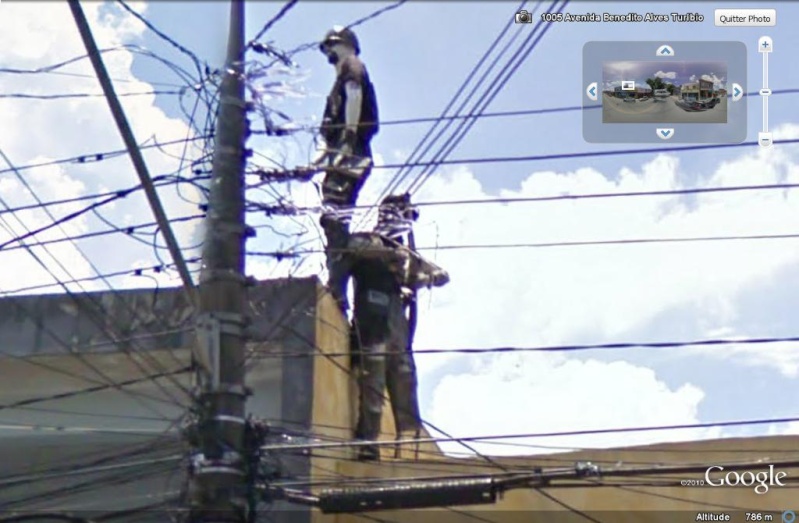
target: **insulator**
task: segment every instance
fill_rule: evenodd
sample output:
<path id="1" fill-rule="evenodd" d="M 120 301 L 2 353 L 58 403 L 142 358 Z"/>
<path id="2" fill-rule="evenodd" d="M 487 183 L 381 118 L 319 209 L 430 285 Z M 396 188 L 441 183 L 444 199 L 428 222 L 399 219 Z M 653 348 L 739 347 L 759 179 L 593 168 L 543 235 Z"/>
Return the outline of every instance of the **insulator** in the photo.
<path id="1" fill-rule="evenodd" d="M 478 478 L 437 481 L 413 482 L 376 488 L 371 486 L 324 490 L 319 495 L 319 508 L 324 513 L 353 513 L 383 510 L 428 508 L 446 506 L 459 506 L 496 503 L 499 489 L 492 478 Z"/>

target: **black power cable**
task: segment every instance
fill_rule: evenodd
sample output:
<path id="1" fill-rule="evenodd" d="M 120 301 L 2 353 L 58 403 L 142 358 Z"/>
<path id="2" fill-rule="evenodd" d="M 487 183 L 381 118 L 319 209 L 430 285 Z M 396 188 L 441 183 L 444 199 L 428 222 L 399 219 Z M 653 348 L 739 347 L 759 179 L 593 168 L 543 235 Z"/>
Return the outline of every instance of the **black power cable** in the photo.
<path id="1" fill-rule="evenodd" d="M 8 516 L 0 518 L 0 523 L 49 523 L 55 521 L 70 523 L 96 523 L 92 520 L 87 518 L 64 513 L 52 512 L 43 512 L 41 513 L 32 513 Z"/>

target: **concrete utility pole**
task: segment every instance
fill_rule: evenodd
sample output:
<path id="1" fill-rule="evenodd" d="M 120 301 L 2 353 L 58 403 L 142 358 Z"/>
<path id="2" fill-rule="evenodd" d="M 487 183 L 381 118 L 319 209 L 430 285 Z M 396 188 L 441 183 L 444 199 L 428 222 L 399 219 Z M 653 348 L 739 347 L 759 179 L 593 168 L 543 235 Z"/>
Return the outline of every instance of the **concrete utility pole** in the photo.
<path id="1" fill-rule="evenodd" d="M 245 407 L 247 392 L 244 381 L 246 280 L 244 274 L 244 245 L 247 234 L 244 209 L 244 143 L 246 139 L 246 110 L 244 98 L 244 0 L 232 0 L 226 65 L 220 91 L 220 101 L 215 138 L 215 145 L 200 285 L 198 328 L 199 354 L 199 395 L 196 399 L 198 418 L 192 443 L 198 447 L 191 471 L 189 523 L 242 523 L 246 520 Z"/>

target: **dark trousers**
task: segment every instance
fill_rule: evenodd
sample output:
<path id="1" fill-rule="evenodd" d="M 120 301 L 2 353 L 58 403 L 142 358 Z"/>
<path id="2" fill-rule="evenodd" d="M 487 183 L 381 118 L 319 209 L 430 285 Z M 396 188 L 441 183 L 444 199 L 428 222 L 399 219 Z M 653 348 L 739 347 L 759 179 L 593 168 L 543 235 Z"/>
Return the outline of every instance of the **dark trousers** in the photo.
<path id="1" fill-rule="evenodd" d="M 359 414 L 355 437 L 364 440 L 375 440 L 379 437 L 386 388 L 395 421 L 395 429 L 397 433 L 416 431 L 420 428 L 420 416 L 417 391 L 418 384 L 415 364 L 408 342 L 409 331 L 400 296 L 388 296 L 388 306 L 381 311 L 379 307 L 359 307 L 360 296 L 356 296 L 356 312 L 354 320 L 353 351 L 358 357 Z"/>
<path id="2" fill-rule="evenodd" d="M 357 202 L 358 194 L 372 171 L 371 152 L 367 147 L 357 151 L 351 162 L 352 176 L 333 169 L 327 172 L 322 186 L 323 204 L 330 210 L 323 213 L 320 222 L 326 237 L 326 253 L 329 291 L 345 315 L 348 308 L 347 291 L 350 275 L 350 266 L 345 251 L 349 244 L 351 213 Z M 341 166 L 346 170 L 348 164 Z"/>

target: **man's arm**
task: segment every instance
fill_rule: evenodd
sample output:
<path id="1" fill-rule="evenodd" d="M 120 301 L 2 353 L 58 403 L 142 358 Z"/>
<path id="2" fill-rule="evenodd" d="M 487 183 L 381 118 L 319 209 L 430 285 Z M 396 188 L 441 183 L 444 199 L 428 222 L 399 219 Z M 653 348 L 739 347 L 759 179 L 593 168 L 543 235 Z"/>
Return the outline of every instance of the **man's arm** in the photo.
<path id="1" fill-rule="evenodd" d="M 354 147 L 361 115 L 363 96 L 363 90 L 360 83 L 353 80 L 348 80 L 345 85 L 346 100 L 345 113 L 345 123 L 344 142 L 343 146 L 349 150 L 343 149 L 344 154 L 351 154 Z"/>

